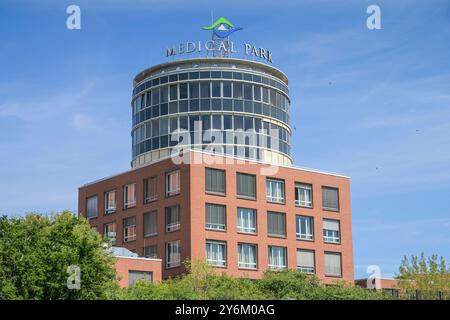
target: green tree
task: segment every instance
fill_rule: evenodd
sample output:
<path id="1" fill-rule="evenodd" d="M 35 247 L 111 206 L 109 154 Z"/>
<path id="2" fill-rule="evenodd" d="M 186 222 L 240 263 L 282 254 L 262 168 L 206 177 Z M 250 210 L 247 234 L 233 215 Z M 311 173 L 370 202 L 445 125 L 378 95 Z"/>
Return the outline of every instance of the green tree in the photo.
<path id="1" fill-rule="evenodd" d="M 316 300 L 353 300 L 368 299 L 372 300 L 377 299 L 385 299 L 386 297 L 380 292 L 371 291 L 355 286 L 344 281 L 340 281 L 336 282 L 331 285 L 325 285 L 314 275 L 308 275 L 292 269 L 288 269 L 280 271 L 267 271 L 261 279 L 256 282 L 261 291 L 269 298 L 279 299 Z"/>
<path id="2" fill-rule="evenodd" d="M 344 281 L 338 281 L 331 285 L 323 286 L 318 290 L 317 299 L 326 300 L 383 300 L 392 299 L 392 297 L 383 293 L 384 292 L 370 290 L 354 285 Z"/>
<path id="3" fill-rule="evenodd" d="M 29 214 L 21 218 L 0 217 L 0 299 L 96 299 L 103 298 L 108 290 L 112 292 L 116 290 L 117 284 L 115 279 L 114 258 L 105 248 L 106 244 L 84 218 L 78 219 L 70 212 L 65 211 L 51 216 L 44 216 L 36 214 Z M 70 275 L 67 271 L 68 266 L 75 266 L 79 268 L 81 278 L 80 289 L 68 289 L 67 280 Z"/>
<path id="4" fill-rule="evenodd" d="M 247 279 L 230 277 L 224 273 L 220 273 L 219 269 L 214 269 L 201 260 L 185 261 L 187 273 L 186 275 L 169 279 L 159 283 L 154 284 L 143 281 L 139 281 L 132 287 L 127 289 L 128 299 L 167 299 L 171 300 L 182 299 L 225 299 L 265 299 L 264 295 L 256 290 L 259 289 L 254 285 L 254 281 Z"/>
<path id="5" fill-rule="evenodd" d="M 257 286 L 268 298 L 279 299 L 317 299 L 318 290 L 320 286 L 320 283 L 314 275 L 308 275 L 292 269 L 285 269 L 287 270 L 273 271 L 266 271 L 261 279 L 257 281 Z"/>
<path id="6" fill-rule="evenodd" d="M 342 282 L 329 286 L 323 285 L 316 276 L 301 273 L 297 270 L 267 271 L 261 279 L 252 280 L 244 278 L 237 278 L 229 276 L 218 269 L 211 268 L 203 261 L 198 260 L 185 263 L 188 273 L 181 277 L 172 278 L 162 282 L 154 284 L 142 281 L 137 282 L 133 287 L 126 289 L 126 299 L 133 299 L 221 299 L 244 300 L 257 299 L 381 299 L 386 298 L 382 293 L 371 291 Z M 125 296 L 119 295 L 115 297 L 119 299 Z"/>
<path id="7" fill-rule="evenodd" d="M 397 275 L 397 277 L 400 281 L 400 287 L 403 291 L 410 292 L 420 291 L 422 298 L 430 299 L 437 298 L 439 293 L 449 295 L 450 291 L 450 265 L 447 265 L 444 258 L 434 254 L 427 258 L 422 251 L 420 257 L 413 255 L 408 260 L 408 257 L 404 256 Z"/>

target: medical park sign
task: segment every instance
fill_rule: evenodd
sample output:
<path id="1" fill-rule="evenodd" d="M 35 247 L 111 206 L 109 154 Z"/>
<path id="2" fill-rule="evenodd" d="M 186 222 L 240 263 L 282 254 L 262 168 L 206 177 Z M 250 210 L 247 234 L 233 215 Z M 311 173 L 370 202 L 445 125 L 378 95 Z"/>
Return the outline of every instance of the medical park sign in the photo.
<path id="1" fill-rule="evenodd" d="M 171 57 L 179 55 L 195 53 L 201 54 L 205 53 L 206 56 L 221 57 L 231 57 L 231 55 L 238 52 L 237 48 L 235 47 L 234 42 L 230 40 L 230 34 L 243 29 L 240 27 L 236 27 L 225 18 L 221 17 L 216 22 L 209 26 L 201 28 L 204 30 L 212 30 L 212 39 L 204 42 L 200 41 L 189 41 L 181 43 L 173 47 L 167 48 L 166 53 L 166 57 Z M 271 51 L 261 47 L 257 47 L 248 43 L 244 43 L 243 50 L 245 56 L 252 56 L 266 61 L 272 64 L 272 53 Z"/>

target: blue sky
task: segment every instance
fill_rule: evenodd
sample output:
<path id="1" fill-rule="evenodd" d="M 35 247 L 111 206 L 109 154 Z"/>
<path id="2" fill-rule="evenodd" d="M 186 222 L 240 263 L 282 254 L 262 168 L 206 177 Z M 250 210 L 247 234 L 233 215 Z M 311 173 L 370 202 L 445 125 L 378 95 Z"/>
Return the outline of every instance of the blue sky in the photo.
<path id="1" fill-rule="evenodd" d="M 249 42 L 272 50 L 274 66 L 285 71 L 289 78 L 292 103 L 293 157 L 296 165 L 343 173 L 351 177 L 353 232 L 356 276 L 364 278 L 367 264 L 379 264 L 383 276 L 393 276 L 404 254 L 437 253 L 450 259 L 450 58 L 450 4 L 448 0 L 422 1 L 320 1 L 182 1 L 104 0 L 40 1 L 2 0 L 0 6 L 0 214 L 19 215 L 31 211 L 46 213 L 63 209 L 77 210 L 77 188 L 87 182 L 126 170 L 130 167 L 131 149 L 130 126 L 130 101 L 133 77 L 142 69 L 165 61 L 165 48 L 187 40 L 206 40 L 210 36 L 199 28 L 210 24 L 212 9 L 216 18 L 223 16 L 245 29 L 232 35 L 236 43 Z M 66 28 L 66 7 L 71 4 L 80 5 L 82 14 L 82 30 L 70 31 Z M 366 9 L 371 3 L 381 6 L 382 30 L 368 30 Z"/>

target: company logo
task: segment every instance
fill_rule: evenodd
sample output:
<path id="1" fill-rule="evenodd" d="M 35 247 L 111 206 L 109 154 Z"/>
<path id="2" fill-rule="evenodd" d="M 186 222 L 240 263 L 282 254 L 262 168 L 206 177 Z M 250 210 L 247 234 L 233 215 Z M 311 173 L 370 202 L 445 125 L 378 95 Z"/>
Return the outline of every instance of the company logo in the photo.
<path id="1" fill-rule="evenodd" d="M 220 38 L 225 38 L 235 32 L 244 29 L 240 27 L 236 27 L 223 17 L 220 17 L 218 20 L 211 25 L 207 27 L 202 27 L 203 30 L 213 30 L 213 34 Z"/>

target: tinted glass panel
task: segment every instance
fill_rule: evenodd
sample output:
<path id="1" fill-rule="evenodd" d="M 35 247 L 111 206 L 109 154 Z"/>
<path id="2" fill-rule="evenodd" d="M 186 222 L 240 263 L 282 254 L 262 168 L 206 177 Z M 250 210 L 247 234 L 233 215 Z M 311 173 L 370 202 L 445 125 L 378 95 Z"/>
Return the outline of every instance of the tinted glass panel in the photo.
<path id="1" fill-rule="evenodd" d="M 187 84 L 185 83 L 183 83 L 179 85 L 179 91 L 180 91 L 179 93 L 180 97 L 178 98 L 183 99 L 187 99 L 188 97 L 187 88 Z"/>
<path id="2" fill-rule="evenodd" d="M 244 84 L 244 99 L 251 100 L 253 99 L 252 92 L 252 85 L 248 84 Z"/>
<path id="3" fill-rule="evenodd" d="M 232 79 L 232 72 L 229 72 L 225 71 L 223 72 L 222 73 L 222 78 L 227 79 Z"/>
<path id="4" fill-rule="evenodd" d="M 197 83 L 190 83 L 189 85 L 189 89 L 190 99 L 195 99 L 199 98 L 199 84 Z"/>
<path id="5" fill-rule="evenodd" d="M 233 83 L 233 97 L 238 99 L 242 99 L 242 83 Z"/>
<path id="6" fill-rule="evenodd" d="M 219 115 L 213 115 L 213 129 L 221 129 L 221 116 Z"/>
<path id="7" fill-rule="evenodd" d="M 208 71 L 204 71 L 200 72 L 200 78 L 202 79 L 206 79 L 210 78 L 210 72 Z"/>
<path id="8" fill-rule="evenodd" d="M 234 119 L 234 130 L 243 129 L 243 117 L 241 116 L 235 116 Z"/>
<path id="9" fill-rule="evenodd" d="M 213 81 L 212 84 L 212 97 L 220 97 L 221 95 L 220 82 L 216 81 Z"/>
<path id="10" fill-rule="evenodd" d="M 189 79 L 198 79 L 199 77 L 199 72 L 190 72 L 189 75 Z"/>
<path id="11" fill-rule="evenodd" d="M 224 115 L 224 129 L 226 130 L 230 129 L 231 131 L 232 127 L 232 120 L 233 120 L 231 115 Z"/>
<path id="12" fill-rule="evenodd" d="M 170 88 L 170 100 L 177 100 L 178 98 L 178 90 L 177 85 L 171 85 Z"/>
<path id="13" fill-rule="evenodd" d="M 188 78 L 188 73 L 183 73 L 179 74 L 179 80 L 187 80 Z"/>
<path id="14" fill-rule="evenodd" d="M 167 102 L 168 100 L 168 87 L 166 86 L 164 86 L 160 88 L 160 91 L 161 103 Z"/>
<path id="15" fill-rule="evenodd" d="M 201 98 L 209 98 L 210 96 L 210 83 L 208 82 L 201 82 L 200 84 L 200 88 Z"/>
<path id="16" fill-rule="evenodd" d="M 211 78 L 221 78 L 221 72 L 219 71 L 212 71 L 211 74 Z"/>
<path id="17" fill-rule="evenodd" d="M 231 94 L 231 82 L 223 82 L 223 97 L 229 97 L 233 96 Z"/>

